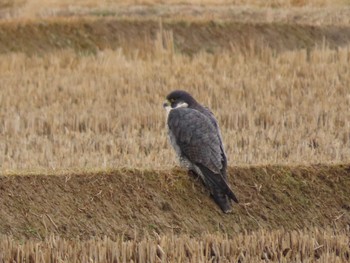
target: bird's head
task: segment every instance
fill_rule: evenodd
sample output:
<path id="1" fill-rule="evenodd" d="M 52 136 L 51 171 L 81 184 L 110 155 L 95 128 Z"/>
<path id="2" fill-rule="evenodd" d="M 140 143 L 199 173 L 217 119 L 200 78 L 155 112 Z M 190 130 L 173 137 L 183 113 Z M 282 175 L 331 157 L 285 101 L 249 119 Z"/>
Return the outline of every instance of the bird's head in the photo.
<path id="1" fill-rule="evenodd" d="M 190 107 L 197 102 L 195 100 L 188 92 L 181 90 L 176 90 L 174 91 L 173 91 L 166 96 L 166 100 L 163 105 L 164 108 L 169 111 L 169 110 L 182 107 Z"/>

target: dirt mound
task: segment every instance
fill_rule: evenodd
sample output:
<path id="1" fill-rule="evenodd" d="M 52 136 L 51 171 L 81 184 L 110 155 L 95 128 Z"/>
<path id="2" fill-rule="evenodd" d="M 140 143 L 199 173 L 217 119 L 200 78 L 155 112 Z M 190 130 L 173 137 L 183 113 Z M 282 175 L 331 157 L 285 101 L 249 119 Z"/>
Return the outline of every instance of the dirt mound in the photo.
<path id="1" fill-rule="evenodd" d="M 239 232 L 260 229 L 275 229 L 279 228 L 290 229 L 314 227 L 342 229 L 349 226 L 350 218 L 350 166 L 345 165 L 337 166 L 288 167 L 278 166 L 267 166 L 243 168 L 230 168 L 229 173 L 229 180 L 240 201 L 240 205 L 234 205 L 234 214 L 224 215 L 212 200 L 200 181 L 189 176 L 183 170 L 161 171 L 151 171 L 125 170 L 87 174 L 51 175 L 13 175 L 0 177 L 0 234 L 9 235 L 19 238 L 43 238 L 52 233 L 68 238 L 79 237 L 85 239 L 94 236 L 114 236 L 122 234 L 127 238 L 141 237 L 147 232 L 163 234 L 171 233 L 196 235 L 218 232 L 232 234 Z"/>
<path id="2" fill-rule="evenodd" d="M 155 40 L 160 29 L 159 21 L 152 20 L 128 19 L 121 20 L 108 18 L 82 18 L 76 19 L 56 18 L 21 22 L 17 21 L 5 22 L 0 23 L 0 53 L 13 52 L 22 52 L 33 54 L 70 48 L 80 52 L 95 52 L 99 50 L 122 48 L 126 52 L 132 52 L 136 49 L 147 53 L 155 48 Z M 173 33 L 169 40 L 173 42 L 176 51 L 190 54 L 200 51 L 215 52 L 219 50 L 236 48 L 255 49 L 262 45 L 270 47 L 277 51 L 328 45 L 333 48 L 350 44 L 350 27 L 344 26 L 315 26 L 292 24 L 266 23 L 244 23 L 227 21 L 223 22 L 203 21 L 176 21 L 163 21 L 162 29 Z"/>

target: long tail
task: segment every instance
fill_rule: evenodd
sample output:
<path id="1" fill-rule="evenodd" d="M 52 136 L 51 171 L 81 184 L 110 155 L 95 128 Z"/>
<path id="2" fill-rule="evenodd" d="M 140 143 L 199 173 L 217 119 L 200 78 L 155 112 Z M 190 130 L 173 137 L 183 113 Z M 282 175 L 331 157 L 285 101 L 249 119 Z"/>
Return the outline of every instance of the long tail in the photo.
<path id="1" fill-rule="evenodd" d="M 227 195 L 220 189 L 214 187 L 214 189 L 211 189 L 213 199 L 218 205 L 224 213 L 230 213 L 232 210 L 231 203 Z"/>
<path id="2" fill-rule="evenodd" d="M 201 171 L 204 177 L 206 182 L 205 182 L 210 189 L 210 190 L 215 201 L 225 213 L 226 213 L 231 210 L 231 205 L 229 199 L 231 199 L 235 202 L 237 203 L 239 202 L 237 198 L 233 192 L 230 188 L 226 181 L 221 174 L 217 174 L 200 164 L 198 164 L 198 167 Z"/>

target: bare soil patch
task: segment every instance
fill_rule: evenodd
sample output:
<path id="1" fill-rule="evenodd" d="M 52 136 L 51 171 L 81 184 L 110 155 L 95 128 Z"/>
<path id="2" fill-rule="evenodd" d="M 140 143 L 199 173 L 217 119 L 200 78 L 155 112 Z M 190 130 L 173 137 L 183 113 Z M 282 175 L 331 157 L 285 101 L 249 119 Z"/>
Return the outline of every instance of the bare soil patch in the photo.
<path id="1" fill-rule="evenodd" d="M 9 175 L 0 177 L 0 234 L 12 236 L 19 239 L 26 238 L 42 239 L 52 233 L 67 238 L 77 238 L 86 239 L 96 236 L 106 236 L 113 237 L 123 234 L 126 239 L 141 238 L 147 233 L 170 234 L 186 234 L 198 236 L 204 233 L 224 233 L 232 236 L 239 232 L 263 229 L 276 229 L 283 228 L 288 230 L 317 227 L 324 229 L 332 228 L 336 230 L 347 229 L 350 221 L 350 168 L 347 164 L 335 166 L 300 166 L 296 167 L 272 166 L 233 168 L 229 170 L 229 180 L 240 201 L 240 205 L 235 205 L 233 214 L 224 215 L 214 203 L 201 183 L 190 177 L 184 171 L 175 169 L 170 171 L 152 171 L 124 170 L 84 174 L 50 175 Z"/>

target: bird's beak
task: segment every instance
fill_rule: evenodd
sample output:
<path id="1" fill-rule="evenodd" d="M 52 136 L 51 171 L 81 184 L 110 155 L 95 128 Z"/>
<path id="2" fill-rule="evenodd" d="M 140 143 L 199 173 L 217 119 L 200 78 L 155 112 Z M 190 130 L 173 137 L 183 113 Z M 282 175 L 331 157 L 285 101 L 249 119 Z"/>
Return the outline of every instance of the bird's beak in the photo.
<path id="1" fill-rule="evenodd" d="M 166 108 L 170 106 L 170 103 L 167 99 L 165 102 L 164 100 L 163 107 L 164 108 Z"/>

